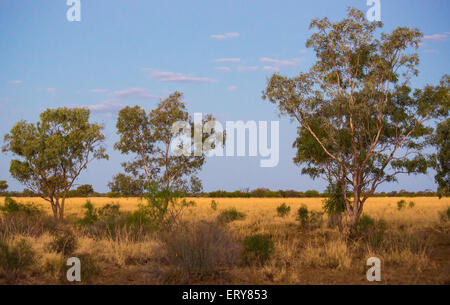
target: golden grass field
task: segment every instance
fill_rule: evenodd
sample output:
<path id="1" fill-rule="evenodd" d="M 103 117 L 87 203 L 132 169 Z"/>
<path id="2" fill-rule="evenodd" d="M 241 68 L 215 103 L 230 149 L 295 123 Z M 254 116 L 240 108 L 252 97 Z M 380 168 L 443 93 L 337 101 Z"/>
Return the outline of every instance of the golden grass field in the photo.
<path id="1" fill-rule="evenodd" d="M 222 210 L 233 207 L 247 215 L 245 219 L 230 223 L 226 226 L 238 243 L 246 236 L 257 233 L 269 234 L 274 239 L 275 251 L 269 261 L 263 265 L 237 265 L 221 272 L 207 275 L 186 276 L 167 262 L 165 249 L 158 236 L 149 236 L 145 240 L 137 242 L 126 238 L 113 238 L 107 237 L 96 239 L 79 234 L 78 253 L 90 255 L 102 271 L 94 278 L 93 283 L 135 284 L 174 284 L 185 283 L 216 284 L 369 284 L 366 279 L 366 258 L 373 256 L 380 257 L 383 263 L 381 284 L 450 284 L 450 238 L 448 222 L 443 224 L 438 215 L 450 206 L 450 198 L 441 199 L 427 197 L 407 198 L 372 198 L 367 201 L 364 212 L 376 219 L 384 219 L 388 226 L 383 248 L 375 249 L 360 240 L 348 241 L 342 232 L 327 227 L 326 222 L 319 228 L 306 232 L 300 229 L 296 220 L 296 212 L 303 203 L 311 210 L 321 211 L 323 198 L 189 198 L 197 203 L 185 211 L 182 219 L 193 224 L 203 221 L 214 221 Z M 39 254 L 39 263 L 34 272 L 37 276 L 27 276 L 19 281 L 23 283 L 58 283 L 59 276 L 52 266 L 60 262 L 61 255 L 49 252 L 46 246 L 51 240 L 51 235 L 46 233 L 38 237 L 26 237 Z M 97 208 L 109 203 L 118 203 L 123 211 L 133 211 L 143 202 L 137 198 L 88 198 Z M 86 198 L 69 198 L 66 202 L 66 219 L 82 218 Z M 292 208 L 290 214 L 284 218 L 277 216 L 276 207 L 284 202 Z M 50 212 L 48 203 L 38 198 L 16 198 L 20 203 L 35 202 Z M 397 202 L 402 199 L 416 203 L 412 208 L 397 209 Z M 217 202 L 217 211 L 210 208 L 213 199 Z"/>

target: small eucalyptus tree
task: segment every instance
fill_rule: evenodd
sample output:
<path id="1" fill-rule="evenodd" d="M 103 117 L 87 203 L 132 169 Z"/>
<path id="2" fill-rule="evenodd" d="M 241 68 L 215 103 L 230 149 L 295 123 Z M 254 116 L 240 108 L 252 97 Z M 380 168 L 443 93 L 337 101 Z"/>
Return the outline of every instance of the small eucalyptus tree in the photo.
<path id="1" fill-rule="evenodd" d="M 13 177 L 25 185 L 29 189 L 37 194 L 50 203 L 55 218 L 62 220 L 64 216 L 64 210 L 65 200 L 70 189 L 83 170 L 85 170 L 89 162 L 95 159 L 108 159 L 103 144 L 105 138 L 102 132 L 103 127 L 97 124 L 89 122 L 90 110 L 78 108 L 73 109 L 65 108 L 49 109 L 40 115 L 40 121 L 35 124 L 22 121 L 18 122 L 4 138 L 5 144 L 2 151 L 12 153 L 19 159 L 12 159 L 10 166 L 10 172 Z"/>

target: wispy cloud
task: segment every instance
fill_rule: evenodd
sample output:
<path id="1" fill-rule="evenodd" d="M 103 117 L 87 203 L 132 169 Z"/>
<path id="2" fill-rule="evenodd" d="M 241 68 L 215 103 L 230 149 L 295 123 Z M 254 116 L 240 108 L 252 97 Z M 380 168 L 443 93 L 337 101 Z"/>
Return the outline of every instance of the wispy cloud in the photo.
<path id="1" fill-rule="evenodd" d="M 105 100 L 98 104 L 90 105 L 78 106 L 80 105 L 71 105 L 68 107 L 77 108 L 86 108 L 90 110 L 91 112 L 96 113 L 113 113 L 117 112 L 122 109 L 125 106 L 113 100 Z"/>
<path id="2" fill-rule="evenodd" d="M 277 67 L 273 66 L 264 66 L 263 69 L 263 70 L 267 71 L 278 72 L 281 70 Z"/>
<path id="3" fill-rule="evenodd" d="M 239 58 L 217 58 L 219 59 L 214 59 L 214 62 L 231 63 L 237 63 L 241 61 L 241 59 Z"/>
<path id="4" fill-rule="evenodd" d="M 130 99 L 128 98 L 135 99 L 158 99 L 161 97 L 154 95 L 150 94 L 148 90 L 143 88 L 130 88 L 128 89 L 115 91 L 113 94 L 114 97 L 121 99 Z"/>
<path id="5" fill-rule="evenodd" d="M 240 34 L 236 32 L 228 32 L 230 33 L 220 34 L 214 34 L 210 35 L 210 38 L 217 39 L 217 40 L 221 40 L 233 38 L 241 36 L 240 35 Z"/>
<path id="6" fill-rule="evenodd" d="M 249 72 L 258 70 L 260 68 L 257 66 L 239 66 L 238 69 L 239 72 Z"/>
<path id="7" fill-rule="evenodd" d="M 153 70 L 155 69 L 145 69 L 143 70 L 150 71 L 151 71 L 151 77 L 161 82 L 187 83 L 212 83 L 218 81 L 216 80 L 211 78 L 205 77 L 200 77 L 187 74 L 172 72 Z"/>
<path id="8" fill-rule="evenodd" d="M 22 82 L 22 80 L 14 80 L 10 81 L 7 83 L 11 84 L 15 85 L 23 83 Z"/>
<path id="9" fill-rule="evenodd" d="M 449 37 L 450 32 L 444 32 L 446 33 L 438 34 L 426 35 L 424 36 L 424 40 L 429 41 L 437 42 L 441 42 L 447 40 L 448 35 Z"/>
<path id="10" fill-rule="evenodd" d="M 261 57 L 263 58 L 260 58 L 260 62 L 273 64 L 277 67 L 290 67 L 297 66 L 300 62 L 301 60 L 298 58 L 287 60 L 282 60 L 265 57 Z"/>
<path id="11" fill-rule="evenodd" d="M 46 88 L 47 92 L 54 96 L 56 93 L 56 89 L 54 88 L 47 88 L 47 90 Z"/>
<path id="12" fill-rule="evenodd" d="M 231 69 L 231 68 L 224 66 L 218 66 L 220 67 L 216 67 L 215 69 L 221 71 L 230 71 Z"/>
<path id="13" fill-rule="evenodd" d="M 104 93 L 108 91 L 107 89 L 91 89 L 91 92 L 96 93 Z"/>
<path id="14" fill-rule="evenodd" d="M 92 112 L 97 113 L 117 112 L 118 111 L 124 107 L 125 106 L 121 104 L 113 101 L 105 100 L 107 101 L 104 101 L 99 104 L 91 105 L 90 105 L 86 107 L 92 111 Z"/>
<path id="15" fill-rule="evenodd" d="M 228 87 L 227 90 L 230 91 L 235 91 L 239 88 L 236 86 L 232 85 Z"/>

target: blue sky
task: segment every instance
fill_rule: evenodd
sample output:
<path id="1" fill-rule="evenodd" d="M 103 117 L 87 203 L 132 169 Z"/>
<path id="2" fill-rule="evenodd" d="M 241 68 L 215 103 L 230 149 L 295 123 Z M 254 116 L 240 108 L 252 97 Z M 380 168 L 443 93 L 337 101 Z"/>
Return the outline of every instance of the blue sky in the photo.
<path id="1" fill-rule="evenodd" d="M 93 121 L 104 123 L 110 160 L 93 162 L 77 183 L 92 183 L 97 191 L 107 191 L 106 185 L 113 175 L 121 171 L 120 163 L 126 159 L 112 148 L 117 139 L 115 124 L 118 109 L 125 105 L 139 105 L 147 109 L 153 109 L 160 99 L 175 90 L 183 91 L 189 112 L 213 113 L 219 120 L 278 120 L 275 107 L 261 99 L 261 93 L 266 84 L 266 79 L 276 70 L 285 75 L 294 75 L 301 71 L 306 71 L 315 60 L 311 50 L 304 49 L 306 40 L 311 34 L 308 28 L 311 18 L 328 16 L 332 21 L 341 19 L 350 5 L 368 11 L 366 0 L 342 0 L 216 1 L 81 0 L 81 22 L 68 22 L 66 18 L 67 5 L 65 0 L 0 0 L 0 134 L 4 136 L 19 119 L 35 122 L 42 111 L 49 107 L 68 106 L 90 106 Z M 296 125 L 285 118 L 280 118 L 280 163 L 275 168 L 259 168 L 259 157 L 209 158 L 200 175 L 206 190 L 266 187 L 273 189 L 324 189 L 325 182 L 300 175 L 300 169 L 291 162 L 295 152 L 292 147 L 296 134 Z M 419 87 L 427 83 L 437 84 L 442 75 L 449 72 L 450 2 L 446 0 L 399 0 L 393 1 L 381 0 L 381 16 L 386 33 L 398 26 L 418 27 L 427 36 L 419 51 L 421 59 L 420 74 L 412 83 Z M 401 177 L 399 183 L 383 185 L 380 190 L 406 189 L 411 190 L 435 189 L 433 174 Z M 2 154 L 0 158 L 0 179 L 7 179 L 11 189 L 20 190 L 24 188 L 9 176 L 10 155 Z"/>

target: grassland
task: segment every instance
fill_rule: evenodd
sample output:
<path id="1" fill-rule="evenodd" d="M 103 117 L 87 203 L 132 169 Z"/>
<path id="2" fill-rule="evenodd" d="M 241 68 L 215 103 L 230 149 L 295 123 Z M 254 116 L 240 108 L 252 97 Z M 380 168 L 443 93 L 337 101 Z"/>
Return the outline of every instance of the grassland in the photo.
<path id="1" fill-rule="evenodd" d="M 163 232 L 145 234 L 138 240 L 125 230 L 115 235 L 93 236 L 74 228 L 77 244 L 76 255 L 87 258 L 85 266 L 86 283 L 141 284 L 177 284 L 181 283 L 216 284 L 370 284 L 366 279 L 366 259 L 374 255 L 382 260 L 382 284 L 450 284 L 450 246 L 449 221 L 441 217 L 450 205 L 450 198 L 370 198 L 365 207 L 365 213 L 374 219 L 386 221 L 386 229 L 380 233 L 376 229 L 356 238 L 349 238 L 346 231 L 328 227 L 326 218 L 309 229 L 302 228 L 296 218 L 299 207 L 305 205 L 312 211 L 322 211 L 322 198 L 189 198 L 197 203 L 183 212 L 184 228 L 171 235 Z M 27 240 L 36 254 L 34 264 L 13 280 L 18 283 L 41 283 L 45 284 L 64 283 L 64 255 L 48 248 L 55 238 L 50 231 L 39 234 L 3 234 L 10 244 L 23 239 Z M 242 262 L 242 243 L 246 236 L 265 233 L 275 243 L 269 259 L 263 262 Z M 119 204 L 122 211 L 135 211 L 142 202 L 139 198 L 90 198 L 93 205 L 98 208 L 111 203 Z M 66 203 L 67 226 L 71 226 L 83 215 L 86 198 L 69 198 Z M 245 214 L 245 218 L 228 224 L 212 225 L 222 211 L 233 207 Z M 35 202 L 49 213 L 49 204 L 39 198 L 16 198 L 20 203 Z M 276 209 L 283 202 L 291 207 L 291 213 L 285 217 L 278 216 Z M 173 251 L 193 254 L 190 261 L 186 258 L 180 262 Z M 209 251 L 206 259 L 196 260 L 195 251 Z M 399 211 L 397 201 L 406 200 L 407 206 Z M 191 268 L 207 264 L 222 266 L 196 269 Z M 217 203 L 217 209 L 210 208 L 212 199 Z M 4 276 L 0 283 L 10 281 Z M 409 207 L 411 200 L 415 206 Z"/>

